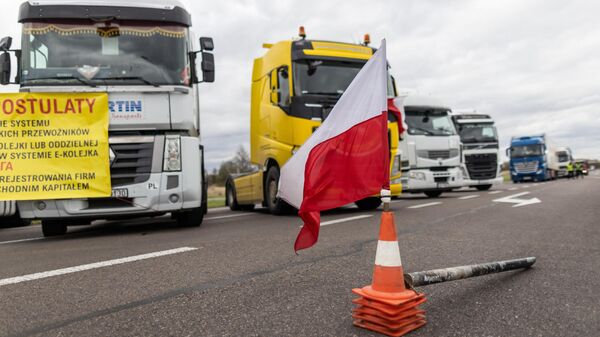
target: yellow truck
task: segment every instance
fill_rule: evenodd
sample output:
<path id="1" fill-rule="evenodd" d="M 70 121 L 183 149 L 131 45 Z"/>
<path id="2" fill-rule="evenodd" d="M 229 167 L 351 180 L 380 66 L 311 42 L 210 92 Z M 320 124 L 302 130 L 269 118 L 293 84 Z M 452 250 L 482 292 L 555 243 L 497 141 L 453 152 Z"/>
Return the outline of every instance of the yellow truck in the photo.
<path id="1" fill-rule="evenodd" d="M 262 204 L 273 214 L 287 213 L 292 208 L 277 197 L 278 183 L 281 168 L 286 162 L 320 125 L 362 67 L 373 54 L 375 50 L 368 46 L 368 34 L 364 44 L 354 44 L 324 41 L 308 40 L 301 26 L 299 39 L 281 41 L 274 44 L 262 44 L 267 50 L 263 56 L 255 59 L 252 73 L 250 133 L 250 160 L 258 169 L 254 172 L 230 176 L 226 183 L 226 204 L 233 210 L 252 209 L 257 204 Z M 398 123 L 394 115 L 389 114 L 388 136 L 390 148 L 390 175 L 392 195 L 401 194 Z M 360 209 L 373 209 L 378 207 L 381 202 L 379 197 L 374 196 L 355 202 Z M 388 75 L 388 97 L 396 97 L 396 91 L 393 77 Z"/>

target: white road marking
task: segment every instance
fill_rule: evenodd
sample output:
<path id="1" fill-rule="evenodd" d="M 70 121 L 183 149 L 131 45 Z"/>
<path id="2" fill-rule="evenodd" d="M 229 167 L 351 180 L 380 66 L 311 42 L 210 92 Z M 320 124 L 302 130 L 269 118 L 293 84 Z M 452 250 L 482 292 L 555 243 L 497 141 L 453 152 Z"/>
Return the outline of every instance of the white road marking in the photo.
<path id="1" fill-rule="evenodd" d="M 513 187 L 508 189 L 509 191 L 513 191 L 518 190 L 518 187 Z"/>
<path id="2" fill-rule="evenodd" d="M 529 188 L 531 186 L 529 185 L 525 185 L 521 187 L 525 188 Z"/>
<path id="3" fill-rule="evenodd" d="M 245 216 L 257 214 L 255 213 L 243 213 L 239 214 L 235 214 L 231 215 L 219 216 L 204 218 L 204 220 L 212 220 L 229 218 Z"/>
<path id="4" fill-rule="evenodd" d="M 502 193 L 502 191 L 500 190 L 495 190 L 497 191 L 492 191 L 487 194 L 491 194 L 490 195 Z"/>
<path id="5" fill-rule="evenodd" d="M 537 198 L 525 199 L 518 199 L 517 197 L 529 194 L 531 192 L 523 192 L 519 193 L 502 198 L 493 200 L 493 202 L 511 203 L 515 203 L 512 207 L 519 207 L 538 203 L 542 203 L 540 202 L 542 201 Z"/>
<path id="6" fill-rule="evenodd" d="M 468 195 L 466 196 L 460 197 L 457 199 L 461 200 L 465 200 L 479 197 L 479 195 Z"/>
<path id="7" fill-rule="evenodd" d="M 350 221 L 367 218 L 374 216 L 370 214 L 368 215 L 361 215 L 345 218 L 327 221 L 325 222 L 321 222 L 320 226 L 322 227 L 325 226 L 339 223 L 344 222 Z"/>
<path id="8" fill-rule="evenodd" d="M 0 279 L 0 287 L 2 286 L 36 280 L 56 276 L 62 275 L 95 269 L 116 265 L 147 259 L 197 250 L 199 248 L 187 247 L 180 248 L 133 256 L 88 264 L 72 267 L 37 273 L 4 279 Z"/>
<path id="9" fill-rule="evenodd" d="M 0 245 L 5 244 L 17 243 L 22 242 L 33 241 L 45 239 L 44 237 L 39 237 L 35 238 L 31 238 L 15 240 L 6 241 L 0 242 Z"/>
<path id="10" fill-rule="evenodd" d="M 442 202 L 430 202 L 432 203 L 428 203 L 416 205 L 407 207 L 407 208 L 414 209 L 426 207 L 442 204 Z"/>

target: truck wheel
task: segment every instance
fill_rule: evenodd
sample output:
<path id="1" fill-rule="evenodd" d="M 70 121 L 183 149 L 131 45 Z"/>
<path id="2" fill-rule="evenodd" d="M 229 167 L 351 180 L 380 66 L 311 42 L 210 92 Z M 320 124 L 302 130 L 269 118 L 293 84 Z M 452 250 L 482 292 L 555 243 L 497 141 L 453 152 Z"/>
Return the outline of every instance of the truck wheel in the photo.
<path id="1" fill-rule="evenodd" d="M 202 206 L 188 211 L 183 211 L 175 214 L 175 218 L 179 226 L 186 227 L 198 227 L 202 224 L 204 215 L 204 210 Z"/>
<path id="2" fill-rule="evenodd" d="M 231 211 L 237 211 L 241 209 L 237 202 L 237 198 L 236 197 L 234 188 L 230 182 L 228 182 L 226 186 L 226 198 L 227 204 L 229 207 Z"/>
<path id="3" fill-rule="evenodd" d="M 358 208 L 362 210 L 373 210 L 379 207 L 382 203 L 381 198 L 375 197 L 369 197 L 356 201 L 355 203 Z"/>
<path id="4" fill-rule="evenodd" d="M 425 192 L 425 195 L 430 198 L 435 198 L 439 197 L 442 193 L 442 191 L 429 191 Z"/>
<path id="5" fill-rule="evenodd" d="M 281 215 L 286 213 L 292 208 L 286 202 L 277 197 L 278 185 L 280 174 L 279 168 L 274 166 L 268 170 L 266 178 L 266 188 L 265 195 L 267 206 L 271 214 L 277 215 Z"/>
<path id="6" fill-rule="evenodd" d="M 482 185 L 476 186 L 476 189 L 480 191 L 484 191 L 488 190 L 492 187 L 491 183 L 490 185 Z"/>
<path id="7" fill-rule="evenodd" d="M 42 232 L 44 237 L 60 236 L 66 234 L 67 230 L 67 226 L 65 221 L 57 220 L 42 220 Z"/>
<path id="8" fill-rule="evenodd" d="M 14 227 L 25 226 L 30 225 L 30 221 L 28 221 L 21 219 L 19 214 L 17 211 L 17 213 L 11 216 L 5 217 L 0 217 L 0 228 L 5 228 Z"/>

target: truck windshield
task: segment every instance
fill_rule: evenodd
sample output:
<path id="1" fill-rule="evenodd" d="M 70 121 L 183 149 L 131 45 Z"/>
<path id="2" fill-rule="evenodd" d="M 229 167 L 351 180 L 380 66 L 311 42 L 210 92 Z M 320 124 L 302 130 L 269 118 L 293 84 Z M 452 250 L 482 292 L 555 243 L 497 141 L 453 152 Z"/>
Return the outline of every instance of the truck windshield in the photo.
<path id="1" fill-rule="evenodd" d="M 344 93 L 344 92 L 365 63 L 321 60 L 302 60 L 294 63 L 294 92 L 296 96 L 309 95 L 329 95 L 338 96 Z"/>
<path id="2" fill-rule="evenodd" d="M 491 123 L 466 123 L 464 124 L 458 124 L 457 126 L 461 139 L 462 143 L 477 143 L 496 142 L 498 141 L 497 132 L 495 126 Z"/>
<path id="3" fill-rule="evenodd" d="M 23 24 L 22 41 L 21 81 L 23 85 L 113 85 L 149 84 L 156 85 L 190 85 L 189 71 L 187 28 L 182 26 L 170 26 L 139 22 L 132 23 L 115 21 L 98 23 L 86 21 L 32 22 Z"/>
<path id="4" fill-rule="evenodd" d="M 408 133 L 412 135 L 444 136 L 456 134 L 453 124 L 449 115 L 449 111 L 445 110 L 426 109 L 418 110 L 406 108 L 406 123 L 408 126 Z"/>
<path id="5" fill-rule="evenodd" d="M 531 145 L 527 145 L 515 146 L 511 147 L 511 157 L 513 158 L 520 157 L 539 156 L 543 155 L 543 148 L 541 144 L 533 144 Z"/>
<path id="6" fill-rule="evenodd" d="M 562 151 L 557 153 L 559 163 L 560 162 L 568 162 L 570 159 L 570 157 L 568 153 L 564 151 Z"/>

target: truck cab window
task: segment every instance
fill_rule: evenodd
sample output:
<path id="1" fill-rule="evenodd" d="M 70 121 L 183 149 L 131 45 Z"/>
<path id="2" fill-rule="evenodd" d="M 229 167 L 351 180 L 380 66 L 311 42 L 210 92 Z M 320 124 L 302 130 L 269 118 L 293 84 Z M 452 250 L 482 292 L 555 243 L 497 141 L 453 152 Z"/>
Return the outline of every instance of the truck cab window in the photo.
<path id="1" fill-rule="evenodd" d="M 288 106 L 290 102 L 290 93 L 289 78 L 289 74 L 287 68 L 283 67 L 278 69 L 278 84 L 279 86 L 278 91 L 279 95 L 278 104 L 281 106 Z"/>
<path id="2" fill-rule="evenodd" d="M 30 64 L 31 68 L 36 69 L 44 69 L 47 67 L 48 57 L 48 47 L 42 43 L 40 39 L 36 39 L 32 34 L 30 37 L 30 43 L 31 47 L 30 52 Z"/>

